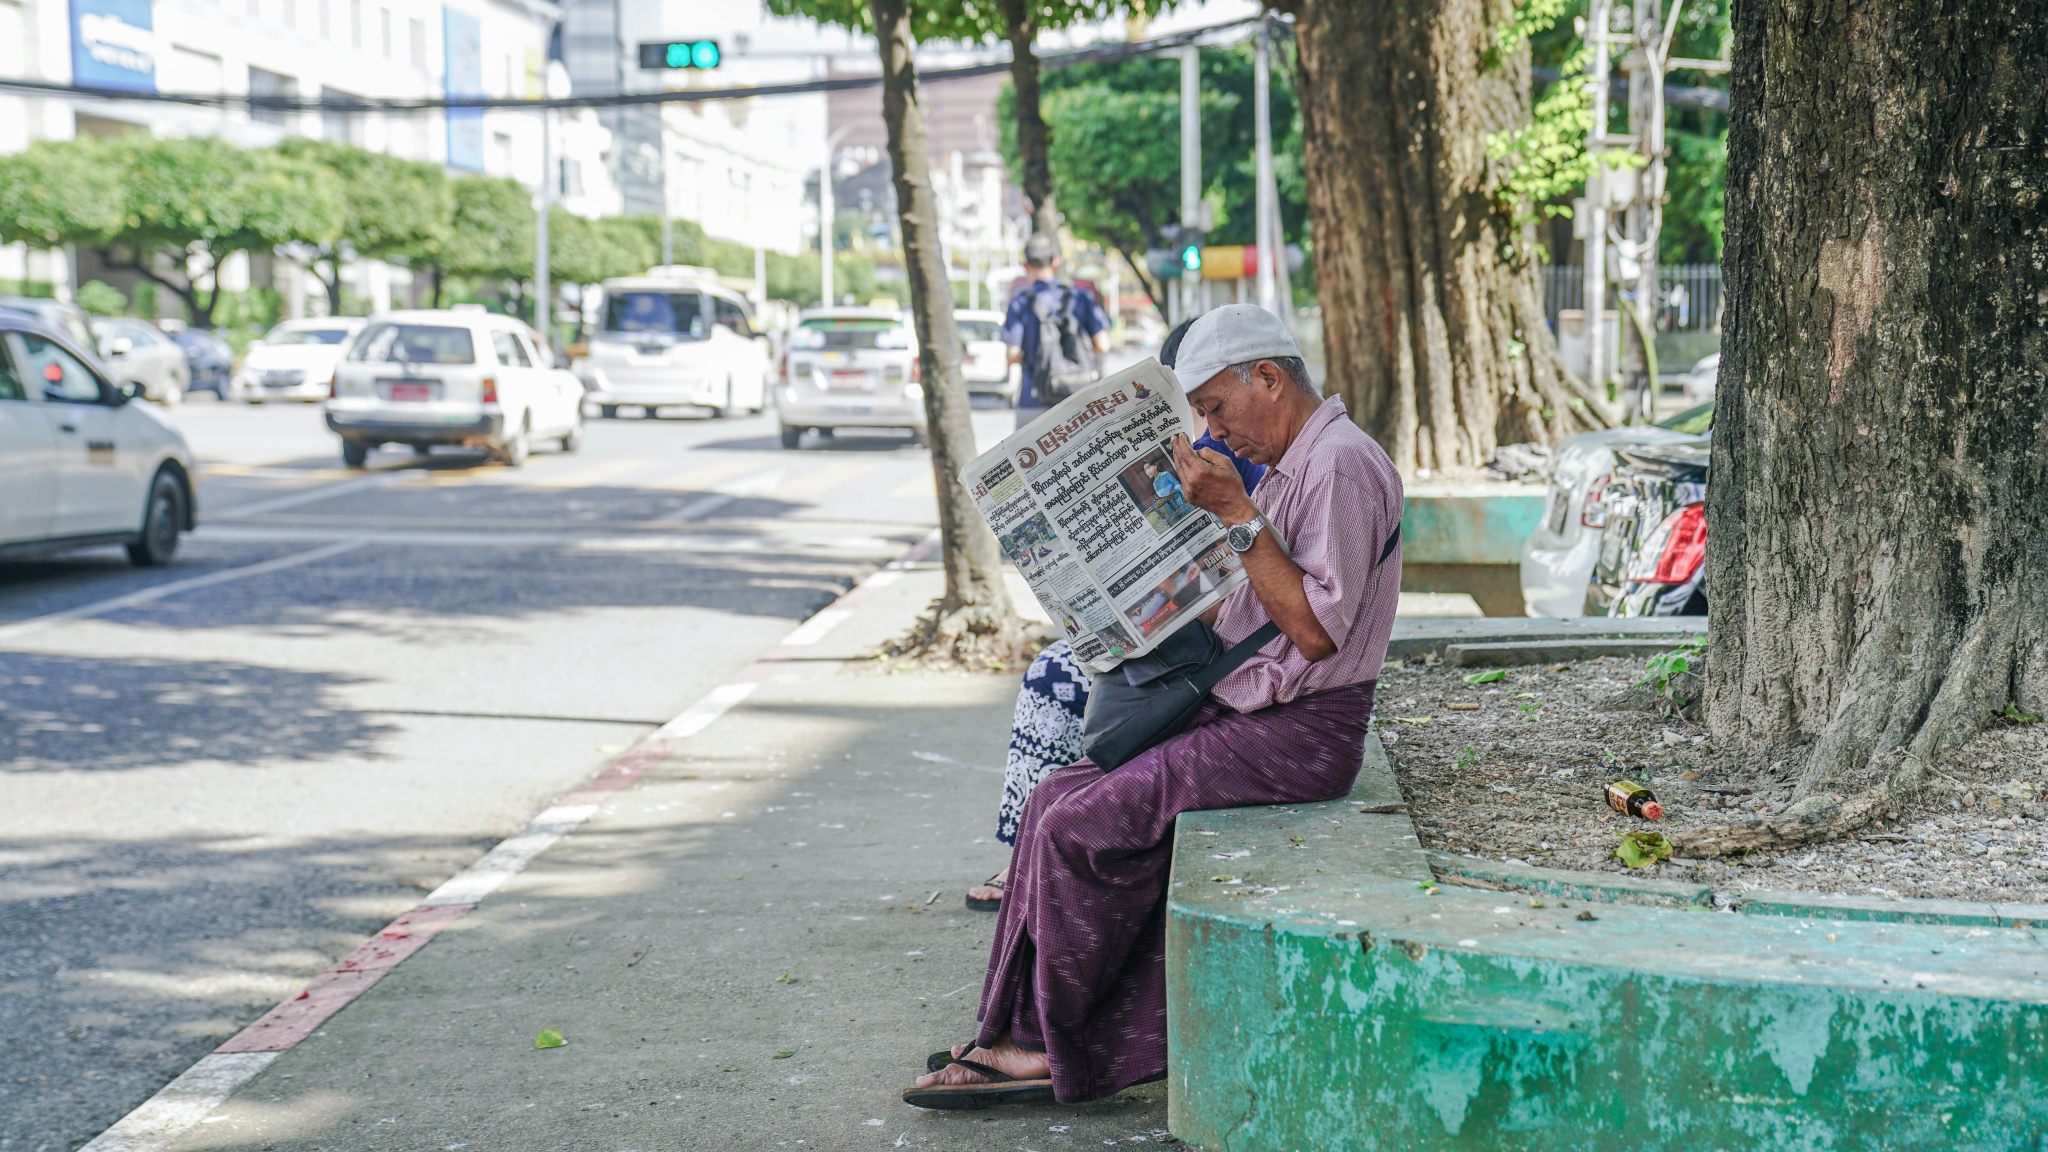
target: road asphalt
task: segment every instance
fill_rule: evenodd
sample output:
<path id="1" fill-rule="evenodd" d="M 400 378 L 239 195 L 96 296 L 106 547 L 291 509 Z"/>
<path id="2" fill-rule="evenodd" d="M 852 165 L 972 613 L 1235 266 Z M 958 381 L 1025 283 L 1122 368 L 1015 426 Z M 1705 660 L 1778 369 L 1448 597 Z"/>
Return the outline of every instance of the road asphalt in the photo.
<path id="1" fill-rule="evenodd" d="M 192 402 L 173 413 L 200 457 L 200 526 L 167 569 L 132 569 L 117 548 L 0 565 L 0 972 L 0 1038 L 16 1069 L 0 1080 L 0 1152 L 58 1152 L 79 1147 L 610 759 L 774 644 L 795 625 L 925 535 L 933 521 L 928 454 L 903 439 L 849 436 L 784 452 L 768 419 L 593 421 L 581 454 L 540 450 L 517 471 L 459 452 L 375 454 L 368 473 L 343 470 L 315 407 Z M 999 436 L 1008 412 L 976 413 Z"/>
<path id="2" fill-rule="evenodd" d="M 928 565 L 870 597 L 803 655 L 775 664 L 758 690 L 667 758 L 188 1131 L 177 1150 L 599 1149 L 603 1150 L 916 1147 L 1031 1150 L 1165 1142 L 1164 1085 L 1142 1086 L 1104 1103 L 944 1113 L 915 1110 L 898 1101 L 930 1051 L 971 1037 L 993 915 L 964 911 L 964 890 L 1003 864 L 993 830 L 1015 677 L 901 672 L 859 656 L 905 628 L 942 585 Z M 536 1050 L 540 1030 L 559 1030 L 566 1045 Z"/>

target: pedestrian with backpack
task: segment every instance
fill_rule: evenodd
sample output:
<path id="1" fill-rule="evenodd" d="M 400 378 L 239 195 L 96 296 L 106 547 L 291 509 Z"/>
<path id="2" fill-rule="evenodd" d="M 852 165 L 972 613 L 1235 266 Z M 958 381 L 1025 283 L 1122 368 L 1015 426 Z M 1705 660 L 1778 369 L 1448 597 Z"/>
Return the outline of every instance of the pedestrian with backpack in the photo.
<path id="1" fill-rule="evenodd" d="M 1009 347 L 1009 363 L 1022 365 L 1022 382 L 1017 402 L 1017 427 L 1021 428 L 1078 389 L 1099 380 L 1101 357 L 1106 351 L 1107 319 L 1090 293 L 1057 280 L 1060 260 L 1057 240 L 1043 232 L 1031 235 L 1023 250 L 1030 282 L 1011 299 L 1001 337 Z"/>

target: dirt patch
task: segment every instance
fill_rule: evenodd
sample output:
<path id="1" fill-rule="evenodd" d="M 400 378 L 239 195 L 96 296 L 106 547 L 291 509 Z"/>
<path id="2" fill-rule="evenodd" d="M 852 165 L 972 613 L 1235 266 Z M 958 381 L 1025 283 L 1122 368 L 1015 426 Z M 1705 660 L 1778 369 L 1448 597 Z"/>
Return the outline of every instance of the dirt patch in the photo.
<path id="1" fill-rule="evenodd" d="M 1644 870 L 1630 870 L 1609 854 L 1625 831 L 1681 830 L 1784 810 L 1799 767 L 1793 758 L 1761 763 L 1714 748 L 1699 724 L 1634 713 L 1594 712 L 1592 705 L 1644 679 L 1643 660 L 1603 658 L 1580 663 L 1508 670 L 1500 682 L 1468 684 L 1469 669 L 1430 665 L 1389 666 L 1379 683 L 1374 716 L 1425 846 L 1454 853 L 1555 867 L 1710 883 L 1723 898 L 1752 889 L 1796 889 L 1869 896 L 2048 903 L 2048 724 L 2018 725 L 2000 721 L 1937 766 L 1932 785 L 1904 812 L 1849 839 L 1725 860 L 1675 859 Z M 1626 776 L 1652 788 L 1667 814 L 1656 824 L 1614 813 L 1602 798 L 1607 781 Z"/>

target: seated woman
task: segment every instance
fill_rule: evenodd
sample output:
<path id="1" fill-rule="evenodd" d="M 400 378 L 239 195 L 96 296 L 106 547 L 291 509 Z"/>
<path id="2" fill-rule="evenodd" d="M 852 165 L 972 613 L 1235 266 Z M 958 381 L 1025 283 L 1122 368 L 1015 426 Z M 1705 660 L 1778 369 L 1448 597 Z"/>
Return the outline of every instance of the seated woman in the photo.
<path id="1" fill-rule="evenodd" d="M 1005 845 L 1014 845 L 1019 821 L 1033 789 L 1052 770 L 1082 759 L 1082 719 L 1086 709 L 1090 677 L 1074 659 L 1069 642 L 1062 637 L 1042 650 L 1027 669 L 1017 698 L 1005 767 L 1005 781 L 998 812 L 997 839 Z M 1008 867 L 966 893 L 965 906 L 972 911 L 997 911 L 1010 875 Z M 1228 446 L 1205 433 L 1194 445 L 1224 454 L 1238 471 L 1247 491 L 1255 487 L 1267 469 L 1230 454 Z M 1172 369 L 1181 343 L 1192 321 L 1184 321 L 1168 334 L 1158 356 L 1163 365 Z"/>

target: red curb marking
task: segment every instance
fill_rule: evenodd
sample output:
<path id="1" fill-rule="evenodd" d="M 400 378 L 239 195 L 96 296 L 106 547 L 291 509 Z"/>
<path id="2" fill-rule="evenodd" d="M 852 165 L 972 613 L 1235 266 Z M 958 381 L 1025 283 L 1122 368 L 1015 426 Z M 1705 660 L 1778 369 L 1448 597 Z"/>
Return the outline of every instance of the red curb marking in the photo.
<path id="1" fill-rule="evenodd" d="M 280 1051 L 293 1047 L 384 976 L 446 926 L 470 911 L 473 905 L 462 904 L 415 908 L 391 923 L 379 933 L 313 979 L 293 997 L 276 1006 L 215 1050 L 219 1053 Z"/>
<path id="2" fill-rule="evenodd" d="M 312 980 L 299 992 L 263 1015 L 214 1051 L 218 1053 L 264 1052 L 289 1050 L 367 990 L 446 926 L 474 909 L 473 903 L 415 907 Z M 557 806 L 600 804 L 637 781 L 646 771 L 666 758 L 683 741 L 650 734 L 573 792 L 556 801 Z M 773 666 L 788 659 L 788 650 L 778 644 L 727 681 L 765 683 Z M 936 532 L 893 563 L 897 570 L 928 559 L 939 550 Z M 865 580 L 819 611 L 856 604 L 868 597 Z"/>

